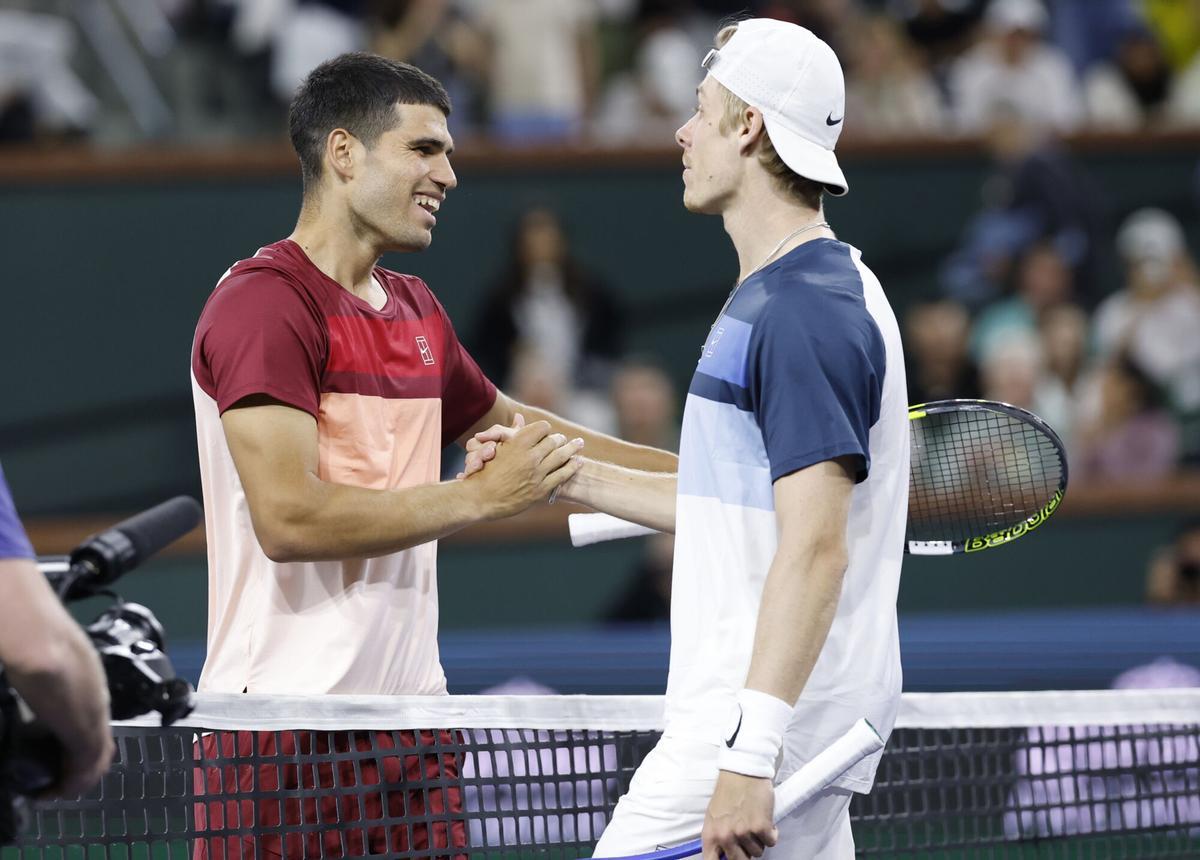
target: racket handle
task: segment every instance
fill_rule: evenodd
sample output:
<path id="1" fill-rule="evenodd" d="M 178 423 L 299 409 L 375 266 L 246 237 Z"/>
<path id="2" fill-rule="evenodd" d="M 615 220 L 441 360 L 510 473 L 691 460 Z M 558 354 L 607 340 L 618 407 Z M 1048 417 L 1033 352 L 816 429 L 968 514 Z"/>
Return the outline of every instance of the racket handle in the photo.
<path id="1" fill-rule="evenodd" d="M 778 823 L 802 804 L 816 796 L 861 760 L 883 748 L 884 742 L 866 719 L 860 719 L 846 733 L 817 755 L 775 789 L 774 822 Z M 698 838 L 677 846 L 637 855 L 631 855 L 615 860 L 683 860 L 702 854 L 702 841 Z"/>
<path id="2" fill-rule="evenodd" d="M 825 789 L 863 759 L 883 748 L 884 742 L 876 731 L 866 719 L 860 719 L 841 737 L 823 750 L 793 775 L 776 787 L 774 819 L 778 822 Z"/>
<path id="3" fill-rule="evenodd" d="M 572 545 L 578 547 L 604 541 L 637 537 L 654 534 L 656 530 L 646 527 L 602 513 L 584 513 L 568 515 L 568 524 Z"/>

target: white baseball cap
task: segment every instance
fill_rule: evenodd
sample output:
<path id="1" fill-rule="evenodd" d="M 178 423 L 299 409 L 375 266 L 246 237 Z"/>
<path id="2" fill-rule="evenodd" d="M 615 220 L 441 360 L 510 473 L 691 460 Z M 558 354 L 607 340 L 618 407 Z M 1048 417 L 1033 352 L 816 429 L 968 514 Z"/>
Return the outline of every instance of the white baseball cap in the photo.
<path id="1" fill-rule="evenodd" d="M 1171 262 L 1186 249 L 1186 239 L 1180 223 L 1172 214 L 1159 208 L 1147 207 L 1134 212 L 1121 224 L 1116 237 L 1116 247 L 1121 256 L 1128 262 L 1144 262 L 1148 261 Z"/>
<path id="2" fill-rule="evenodd" d="M 1004 31 L 1021 30 L 1032 32 L 1042 32 L 1048 24 L 1048 16 L 1045 8 L 1039 0 L 992 0 L 986 11 L 986 22 L 995 29 Z"/>
<path id="3" fill-rule="evenodd" d="M 761 18 L 738 21 L 737 30 L 724 46 L 711 50 L 701 64 L 711 76 L 746 103 L 762 111 L 768 136 L 781 158 L 798 175 L 824 184 L 831 195 L 842 196 L 849 188 L 833 151 L 843 126 L 845 107 L 845 88 L 842 68 L 832 49 L 809 30 L 788 22 Z"/>

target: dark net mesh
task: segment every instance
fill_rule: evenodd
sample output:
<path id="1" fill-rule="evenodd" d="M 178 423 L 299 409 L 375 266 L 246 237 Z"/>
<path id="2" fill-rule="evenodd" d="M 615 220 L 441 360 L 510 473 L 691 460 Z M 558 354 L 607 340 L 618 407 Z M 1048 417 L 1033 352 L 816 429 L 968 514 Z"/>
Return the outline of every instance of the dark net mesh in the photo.
<path id="1" fill-rule="evenodd" d="M 587 856 L 639 763 L 657 741 L 657 732 L 568 730 L 318 731 L 217 732 L 119 727 L 119 760 L 97 790 L 80 800 L 40 808 L 21 848 L 4 849 L 3 858 L 205 858 L 390 856 L 395 858 L 492 857 L 574 858 Z M 872 794 L 855 798 L 852 809 L 859 856 L 884 858 L 1200 858 L 1200 733 L 1193 727 L 1127 726 L 981 729 L 898 729 L 891 738 Z"/>
<path id="2" fill-rule="evenodd" d="M 907 541 L 963 541 L 995 534 L 1041 516 L 1061 486 L 1064 464 L 1058 446 L 1035 426 L 1009 414 L 984 409 L 957 410 L 931 414 L 911 422 L 911 475 Z"/>

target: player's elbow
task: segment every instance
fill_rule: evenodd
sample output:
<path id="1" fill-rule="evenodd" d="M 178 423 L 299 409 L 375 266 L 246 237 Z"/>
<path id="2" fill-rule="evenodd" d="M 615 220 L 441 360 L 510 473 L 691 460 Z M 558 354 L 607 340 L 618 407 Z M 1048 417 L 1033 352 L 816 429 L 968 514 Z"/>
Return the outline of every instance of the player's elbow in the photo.
<path id="1" fill-rule="evenodd" d="M 273 562 L 284 563 L 315 560 L 315 549 L 311 538 L 315 531 L 312 522 L 312 513 L 307 505 L 285 500 L 274 500 L 261 506 L 259 511 L 251 513 L 257 540 L 264 554 Z"/>
<path id="2" fill-rule="evenodd" d="M 819 572 L 825 577 L 840 584 L 849 563 L 849 556 L 844 536 L 828 535 L 815 541 L 811 551 L 811 568 Z"/>

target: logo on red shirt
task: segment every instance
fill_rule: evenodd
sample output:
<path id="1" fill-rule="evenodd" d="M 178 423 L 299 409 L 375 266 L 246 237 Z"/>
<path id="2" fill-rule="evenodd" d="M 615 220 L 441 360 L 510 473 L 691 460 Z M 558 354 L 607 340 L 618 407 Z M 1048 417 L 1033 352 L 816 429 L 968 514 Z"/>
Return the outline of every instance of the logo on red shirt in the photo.
<path id="1" fill-rule="evenodd" d="M 428 342 L 424 336 L 416 336 L 415 340 L 418 346 L 423 364 L 429 366 L 435 364 L 435 359 L 431 348 Z"/>

